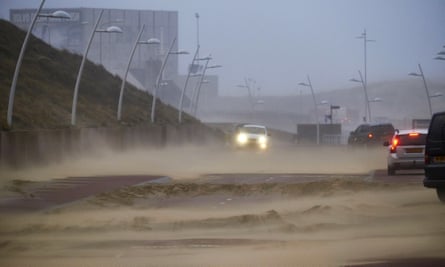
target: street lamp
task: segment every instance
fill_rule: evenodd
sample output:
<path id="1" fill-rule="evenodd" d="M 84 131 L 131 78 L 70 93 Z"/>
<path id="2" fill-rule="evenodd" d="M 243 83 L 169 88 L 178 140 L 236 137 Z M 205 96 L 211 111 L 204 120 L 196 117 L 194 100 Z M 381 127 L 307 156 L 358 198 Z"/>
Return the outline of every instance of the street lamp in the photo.
<path id="1" fill-rule="evenodd" d="M 360 80 L 355 79 L 355 78 L 350 79 L 349 81 L 353 82 L 357 82 L 362 84 L 364 90 L 365 102 L 365 121 L 368 121 L 371 122 L 371 111 L 369 102 L 369 98 L 368 96 L 366 83 L 364 82 L 362 74 L 360 70 L 358 71 L 360 79 Z M 368 116 L 368 119 L 366 120 L 366 116 Z"/>
<path id="2" fill-rule="evenodd" d="M 151 117 L 151 122 L 154 123 L 155 119 L 156 96 L 158 88 L 161 86 L 161 82 L 163 74 L 169 55 L 184 55 L 189 54 L 188 52 L 183 50 L 173 51 L 174 44 L 176 43 L 176 36 L 172 41 L 170 45 L 169 49 L 165 55 L 163 60 L 162 63 L 161 68 L 158 74 L 153 92 L 152 104 Z"/>
<path id="3" fill-rule="evenodd" d="M 375 40 L 371 40 L 367 38 L 367 33 L 365 28 L 364 31 L 361 35 L 362 36 L 355 37 L 358 39 L 363 39 L 364 43 L 364 82 L 366 88 L 367 86 L 367 43 L 370 42 L 375 42 Z"/>
<path id="4" fill-rule="evenodd" d="M 306 83 L 302 82 L 297 85 L 308 87 L 310 88 L 314 104 L 314 106 L 316 114 L 316 131 L 317 145 L 321 144 L 320 143 L 320 128 L 318 114 L 318 107 L 314 92 L 309 75 L 307 75 L 307 77 L 308 83 Z"/>
<path id="5" fill-rule="evenodd" d="M 208 66 L 208 64 L 211 58 L 210 59 L 210 55 L 207 61 L 204 68 L 202 74 L 201 78 L 194 91 L 196 91 L 196 100 L 194 103 L 194 108 L 193 113 L 196 118 L 197 112 L 197 110 L 199 102 L 200 93 L 202 84 L 206 81 L 204 79 L 207 69 L 211 69 L 220 68 L 223 66 L 221 65 L 216 65 Z"/>
<path id="6" fill-rule="evenodd" d="M 190 77 L 192 77 L 191 73 L 194 65 L 195 61 L 199 60 L 203 60 L 204 59 L 199 59 L 198 56 L 200 47 L 198 44 L 193 58 L 193 59 L 188 71 L 187 77 L 185 82 L 183 90 L 182 89 L 180 100 L 178 106 L 178 122 L 181 123 L 182 123 L 182 111 L 184 99 L 185 94 Z"/>
<path id="7" fill-rule="evenodd" d="M 119 100 L 118 104 L 117 119 L 119 122 L 121 119 L 121 115 L 123 98 L 124 90 L 127 77 L 129 70 L 137 45 L 144 44 L 152 45 L 153 44 L 160 44 L 160 40 L 153 38 L 150 39 L 146 41 L 141 41 L 140 39 L 145 27 L 145 24 L 143 24 L 139 32 L 136 39 L 130 54 L 128 62 L 122 82 L 120 90 Z"/>
<path id="8" fill-rule="evenodd" d="M 88 53 L 89 50 L 93 40 L 95 32 L 119 33 L 122 33 L 122 31 L 119 27 L 115 26 L 111 26 L 105 29 L 97 29 L 101 18 L 103 14 L 103 9 L 101 9 L 99 14 L 98 18 L 97 18 L 92 31 L 82 59 L 78 74 L 76 80 L 76 84 L 75 84 L 73 100 L 72 107 L 71 120 L 71 124 L 73 127 L 76 123 L 76 115 L 78 96 L 78 92 L 81 78 L 83 71 L 84 66 Z"/>
<path id="9" fill-rule="evenodd" d="M 67 12 L 59 10 L 54 12 L 50 14 L 42 14 L 40 13 L 44 4 L 45 0 L 42 0 L 41 4 L 35 14 L 29 27 L 24 40 L 22 44 L 21 50 L 17 61 L 12 83 L 10 88 L 10 92 L 8 105 L 7 116 L 7 123 L 10 128 L 12 125 L 13 106 L 14 104 L 15 93 L 18 77 L 20 69 L 26 48 L 28 43 L 29 37 L 36 22 L 38 17 L 70 19 L 71 17 Z"/>
<path id="10" fill-rule="evenodd" d="M 423 80 L 424 85 L 427 96 L 429 111 L 431 117 L 432 115 L 431 97 L 432 96 L 430 96 L 426 81 L 422 68 L 420 64 L 418 64 L 418 66 L 420 73 L 418 73 L 412 72 L 407 75 L 418 77 L 421 77 Z"/>
<path id="11" fill-rule="evenodd" d="M 250 78 L 244 78 L 244 85 L 240 84 L 241 85 L 237 85 L 237 87 L 242 88 L 246 88 L 248 92 L 248 100 L 249 100 L 251 116 L 253 117 L 254 109 L 254 105 L 255 105 L 252 92 L 251 83 L 256 83 L 255 81 Z"/>
<path id="12" fill-rule="evenodd" d="M 102 29 L 97 29 L 96 32 L 100 33 L 99 38 L 99 63 L 102 64 L 102 33 L 121 33 L 123 32 L 121 28 L 117 26 L 111 25 L 106 28 Z M 117 22 L 121 22 L 119 21 L 111 21 L 113 22 L 104 23 L 100 26 L 102 26 L 105 24 L 107 24 Z"/>

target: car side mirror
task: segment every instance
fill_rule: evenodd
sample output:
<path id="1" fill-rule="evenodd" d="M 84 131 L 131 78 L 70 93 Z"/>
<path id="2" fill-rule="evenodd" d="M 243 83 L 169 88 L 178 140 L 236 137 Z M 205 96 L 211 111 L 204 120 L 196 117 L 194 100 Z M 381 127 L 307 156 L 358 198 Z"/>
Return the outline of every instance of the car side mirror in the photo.
<path id="1" fill-rule="evenodd" d="M 389 141 L 385 141 L 383 144 L 383 146 L 389 146 L 390 145 Z"/>

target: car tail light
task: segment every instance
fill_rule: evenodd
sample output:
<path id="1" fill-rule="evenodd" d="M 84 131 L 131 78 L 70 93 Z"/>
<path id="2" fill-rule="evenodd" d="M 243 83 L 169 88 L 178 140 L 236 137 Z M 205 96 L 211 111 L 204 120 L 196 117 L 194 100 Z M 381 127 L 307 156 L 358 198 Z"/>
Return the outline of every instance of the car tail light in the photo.
<path id="1" fill-rule="evenodd" d="M 373 134 L 371 133 L 369 133 L 368 136 L 369 139 L 372 139 L 373 138 Z"/>
<path id="2" fill-rule="evenodd" d="M 390 153 L 396 153 L 396 149 L 399 143 L 399 138 L 395 137 L 392 140 L 390 149 Z"/>
<path id="3" fill-rule="evenodd" d="M 409 137 L 418 137 L 419 135 L 419 133 L 415 132 L 411 132 L 410 134 L 409 132 Z"/>

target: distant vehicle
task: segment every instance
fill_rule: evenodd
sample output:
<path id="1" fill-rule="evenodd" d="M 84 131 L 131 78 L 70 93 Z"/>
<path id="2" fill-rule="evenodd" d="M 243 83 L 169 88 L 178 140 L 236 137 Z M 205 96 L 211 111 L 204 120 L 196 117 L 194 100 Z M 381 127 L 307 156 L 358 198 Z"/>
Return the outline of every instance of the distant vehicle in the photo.
<path id="1" fill-rule="evenodd" d="M 395 175 L 397 170 L 410 169 L 424 169 L 424 152 L 425 148 L 426 138 L 428 131 L 427 129 L 418 129 L 416 130 L 406 130 L 396 131 L 392 138 L 391 142 L 385 141 L 383 146 L 388 146 L 387 169 L 388 175 Z"/>
<path id="2" fill-rule="evenodd" d="M 232 140 L 231 141 L 234 147 L 239 148 L 254 148 L 264 150 L 269 147 L 269 139 L 270 133 L 269 135 L 266 126 L 251 124 L 240 124 L 236 125 L 232 135 Z"/>
<path id="3" fill-rule="evenodd" d="M 395 130 L 394 126 L 390 123 L 381 123 L 377 124 L 363 124 L 358 126 L 355 131 L 352 131 L 349 136 L 348 141 L 348 145 L 362 145 L 366 146 L 373 145 L 381 145 L 386 141 L 390 141 L 394 134 Z"/>
<path id="4" fill-rule="evenodd" d="M 441 202 L 445 203 L 445 112 L 443 112 L 434 114 L 431 120 L 426 141 L 424 160 L 425 160 L 425 178 L 423 182 L 424 186 L 430 188 L 436 188 L 437 194 Z"/>

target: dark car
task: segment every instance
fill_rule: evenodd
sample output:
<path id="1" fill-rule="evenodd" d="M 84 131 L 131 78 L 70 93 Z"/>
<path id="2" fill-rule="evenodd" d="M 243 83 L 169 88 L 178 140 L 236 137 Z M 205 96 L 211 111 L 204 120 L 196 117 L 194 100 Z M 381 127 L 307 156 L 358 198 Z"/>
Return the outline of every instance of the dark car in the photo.
<path id="1" fill-rule="evenodd" d="M 348 141 L 348 145 L 362 145 L 366 146 L 371 145 L 381 145 L 385 142 L 390 142 L 394 134 L 395 130 L 394 126 L 390 123 L 379 123 L 377 124 L 363 124 L 358 126 L 356 130 L 351 132 Z"/>
<path id="2" fill-rule="evenodd" d="M 423 182 L 425 187 L 432 188 L 436 188 L 437 194 L 441 202 L 445 203 L 445 112 L 441 112 L 433 115 L 431 122 L 430 122 L 428 134 L 426 139 L 425 152 L 425 178 Z"/>

